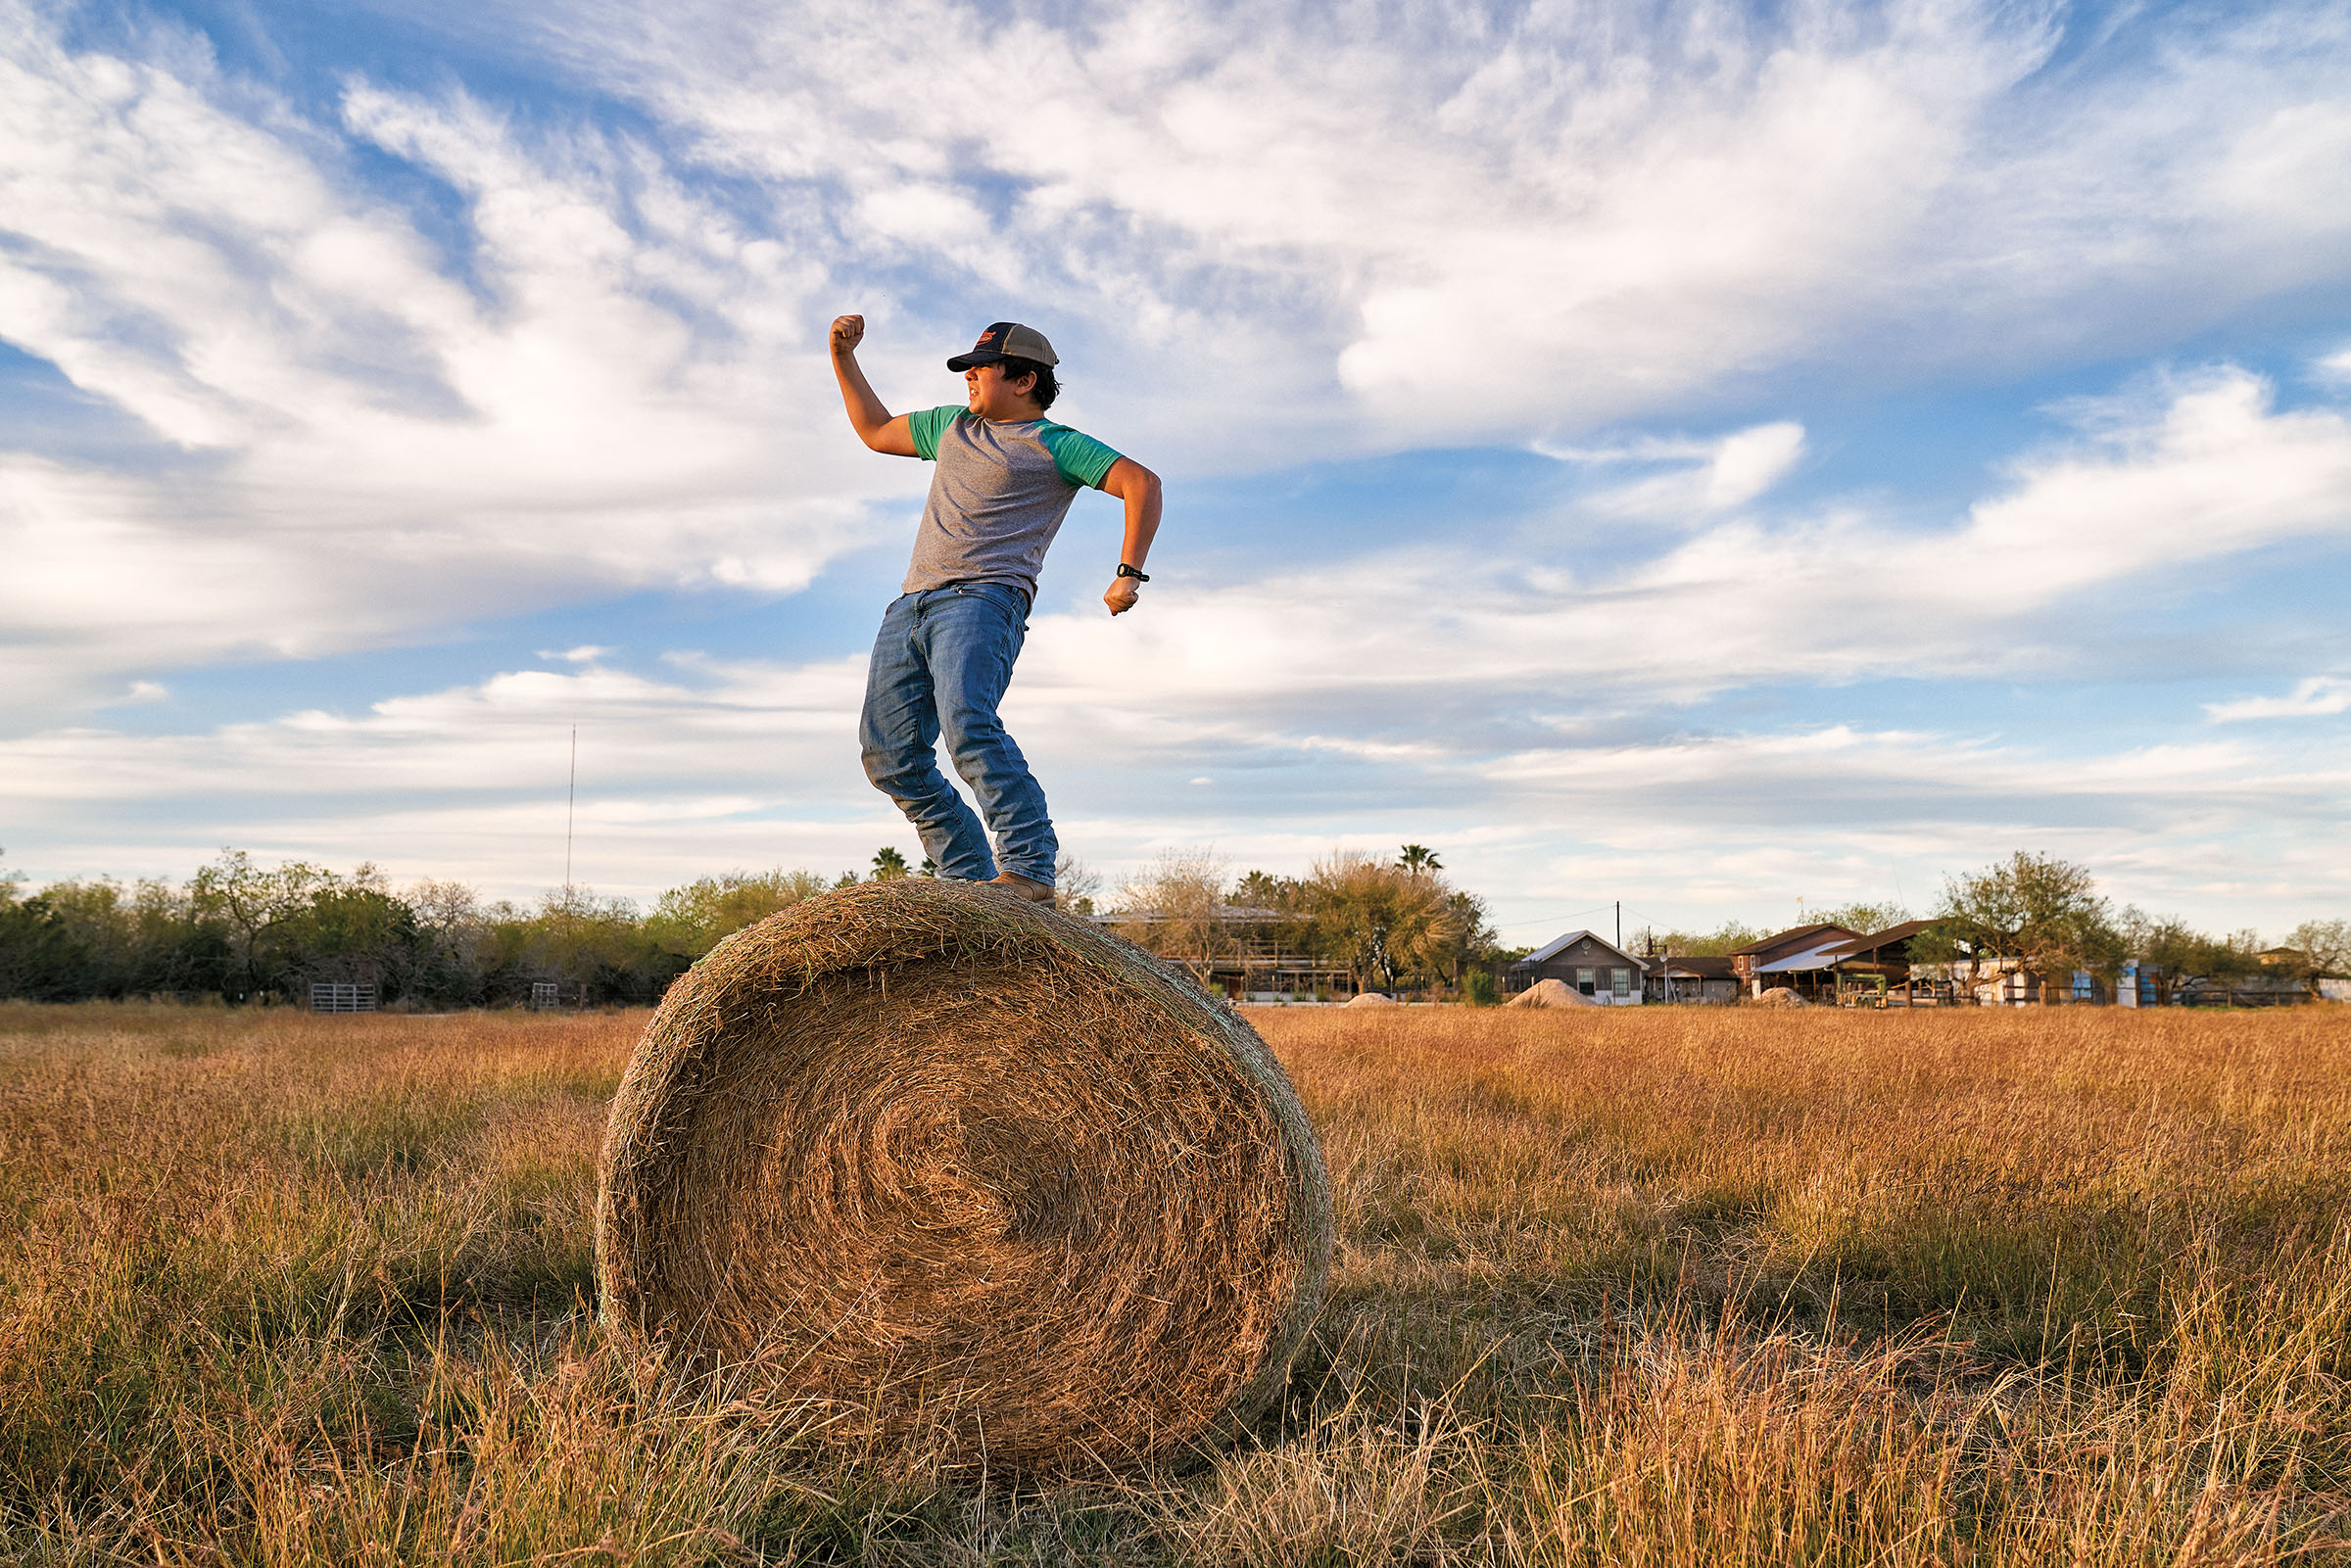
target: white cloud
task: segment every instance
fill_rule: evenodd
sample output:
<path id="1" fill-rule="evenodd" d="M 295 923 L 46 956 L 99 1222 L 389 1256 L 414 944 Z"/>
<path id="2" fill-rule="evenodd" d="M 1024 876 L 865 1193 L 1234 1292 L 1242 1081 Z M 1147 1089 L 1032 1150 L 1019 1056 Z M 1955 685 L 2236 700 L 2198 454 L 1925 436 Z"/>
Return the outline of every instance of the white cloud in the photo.
<path id="1" fill-rule="evenodd" d="M 2229 367 L 2183 379 L 2153 405 L 2110 404 L 2097 430 L 2011 466 L 2004 488 L 1948 528 L 1919 529 L 1845 504 L 1775 523 L 1744 517 L 1711 525 L 1655 558 L 1544 583 L 1511 562 L 1469 572 L 1450 549 L 1425 545 L 1316 567 L 1311 574 L 1199 591 L 1171 583 L 1149 618 L 1039 617 L 1015 700 L 1116 712 L 1138 690 L 1180 709 L 1195 732 L 1258 736 L 1298 710 L 1334 712 L 1334 725 L 1453 690 L 1519 704 L 1531 693 L 1572 689 L 1585 712 L 1668 701 L 1772 681 L 1844 681 L 1883 675 L 2061 678 L 2114 672 L 2086 626 L 2131 620 L 2124 585 L 2162 584 L 2186 570 L 2293 539 L 2318 546 L 2351 545 L 2351 420 L 2329 409 L 2273 410 L 2266 382 Z M 1446 707 L 1445 724 L 1467 724 L 1463 711 Z"/>
<path id="2" fill-rule="evenodd" d="M 2064 344 L 2155 345 L 2265 292 L 2342 274 L 2351 202 L 2324 199 L 2344 176 L 2340 9 L 2284 5 L 2228 18 L 2143 15 L 2058 54 L 2070 18 L 2052 8 L 1916 2 L 1774 14 L 1704 2 L 1658 20 L 1611 6 L 1373 15 L 1294 5 L 1114 4 L 1070 26 L 990 20 L 944 0 L 877 11 L 849 0 L 815 0 L 773 12 L 704 4 L 502 11 L 525 35 L 570 53 L 575 71 L 699 138 L 693 156 L 760 178 L 836 191 L 892 248 L 915 246 L 967 288 L 1078 315 L 1097 356 L 1115 349 L 1139 383 L 1121 411 L 1200 438 L 1198 413 L 1165 407 L 1157 386 L 1213 364 L 1280 439 L 1316 414 L 1385 441 L 1472 440 L 1655 413 L 1693 392 L 1779 365 L 1830 359 L 1883 381 L 1956 362 L 2006 364 Z M 975 114 L 966 84 L 1016 76 L 1028 86 L 1022 115 Z"/>
<path id="3" fill-rule="evenodd" d="M 2279 697 L 2254 697 L 2204 705 L 2212 722 L 2220 723 L 2262 719 L 2324 716 L 2351 711 L 2351 680 L 2318 676 L 2302 681 L 2290 695 Z"/>
<path id="4" fill-rule="evenodd" d="M 67 824 L 81 821 L 114 836 L 113 849 L 85 851 L 90 869 L 163 871 L 176 860 L 190 867 L 231 839 L 258 852 L 386 862 L 401 875 L 458 876 L 519 894 L 558 881 L 573 726 L 577 726 L 581 879 L 642 890 L 669 885 L 674 865 L 772 864 L 781 859 L 830 867 L 853 849 L 859 865 L 877 842 L 913 839 L 887 801 L 864 784 L 853 734 L 864 661 L 852 658 L 794 668 L 690 661 L 685 680 L 655 680 L 587 664 L 570 672 L 513 671 L 472 686 L 387 699 L 355 716 L 313 709 L 194 734 L 137 735 L 75 727 L 0 742 L 0 811 L 52 823 L 47 859 L 83 864 Z M 155 819 L 152 802 L 197 798 L 216 802 L 210 820 Z"/>
<path id="5" fill-rule="evenodd" d="M 1783 420 L 1742 431 L 1727 439 L 1708 466 L 1705 497 L 1706 510 L 1722 510 L 1740 506 L 1763 495 L 1790 472 L 1802 454 L 1805 434 L 1802 425 Z"/>
<path id="6" fill-rule="evenodd" d="M 2020 485 L 2007 496 L 1976 506 L 1962 543 L 1968 552 L 1989 557 L 2030 554 L 2033 570 L 2018 592 L 2040 599 L 2172 561 L 2183 563 L 2234 553 L 2295 537 L 2351 536 L 2351 421 L 2330 408 L 2273 413 L 2269 383 L 2240 369 L 2221 368 L 2181 381 L 2159 410 L 2126 406 L 2107 411 L 2105 437 L 2089 450 L 2019 465 Z"/>
<path id="7" fill-rule="evenodd" d="M 129 46 L 69 45 L 55 12 L 0 0 L 0 334 L 155 433 L 161 451 L 103 469 L 11 456 L 0 546 L 39 565 L 0 591 L 21 705 L 94 698 L 136 668 L 362 646 L 463 621 L 648 586 L 705 585 L 787 594 L 864 538 L 874 504 L 907 505 L 925 475 L 872 460 L 841 432 L 815 334 L 844 305 L 874 316 L 869 362 L 886 389 L 936 383 L 937 345 L 1001 312 L 1048 318 L 1073 360 L 1073 409 L 1176 472 L 1654 419 L 1780 368 L 1824 363 L 1877 382 L 2180 333 L 2264 294 L 2343 276 L 2351 201 L 2332 201 L 2345 132 L 2340 10 L 2287 6 L 2225 21 L 2150 18 L 2067 59 L 2052 89 L 2055 14 L 1934 0 L 1766 16 L 1704 0 L 1668 26 L 1607 8 L 1433 15 L 1131 2 L 1061 26 L 948 4 L 471 8 L 435 19 L 516 51 L 567 50 L 580 77 L 636 105 L 643 129 L 602 130 L 585 111 L 523 119 L 461 90 L 429 97 L 354 79 L 330 124 L 215 65 L 200 38 L 154 22 Z M 1692 472 L 1636 480 L 1615 499 L 1626 513 L 1728 513 L 1753 502 L 1801 459 L 1801 430 L 1784 421 L 1727 438 Z M 454 237 L 360 174 L 362 160 L 391 157 L 456 203 Z M 1021 114 L 980 113 L 970 82 L 1022 79 Z M 1981 516 L 1982 536 L 2055 525 L 2015 509 Z"/>
<path id="8" fill-rule="evenodd" d="M 870 501 L 920 488 L 911 465 L 876 464 L 837 424 L 808 417 L 806 391 L 827 381 L 805 300 L 824 270 L 782 239 L 748 231 L 618 136 L 534 142 L 470 99 L 423 100 L 358 85 L 345 96 L 343 131 L 448 183 L 465 204 L 470 285 L 407 215 L 369 193 L 333 148 L 333 128 L 306 125 L 249 84 L 224 81 L 184 38 L 146 60 L 66 48 L 47 16 L 12 6 L 0 18 L 0 335 L 142 423 L 162 444 L 143 459 L 103 469 L 0 453 L 0 549 L 23 568 L 0 576 L 0 623 L 10 630 L 13 706 L 95 693 L 108 673 L 251 654 L 310 655 L 631 587 L 718 584 L 785 594 L 862 539 Z"/>
<path id="9" fill-rule="evenodd" d="M 1792 472 L 1804 452 L 1805 433 L 1802 424 L 1782 420 L 1750 427 L 1709 443 L 1684 438 L 1648 438 L 1614 447 L 1583 448 L 1536 442 L 1534 450 L 1561 460 L 1584 464 L 1679 462 L 1677 470 L 1635 481 L 1591 496 L 1583 503 L 1602 513 L 1665 521 L 1692 520 L 1741 507 L 1764 495 Z"/>

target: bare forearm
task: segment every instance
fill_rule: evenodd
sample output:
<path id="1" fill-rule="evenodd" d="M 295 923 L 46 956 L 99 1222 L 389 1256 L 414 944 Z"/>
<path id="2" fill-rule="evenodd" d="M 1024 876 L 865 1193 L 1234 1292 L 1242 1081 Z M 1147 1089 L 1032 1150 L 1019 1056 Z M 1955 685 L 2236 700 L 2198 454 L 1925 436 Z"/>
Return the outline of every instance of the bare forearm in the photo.
<path id="1" fill-rule="evenodd" d="M 1124 498 L 1126 513 L 1121 561 L 1139 570 L 1143 567 L 1160 524 L 1162 509 L 1162 494 L 1160 484 L 1154 476 L 1147 484 L 1131 488 Z"/>
<path id="2" fill-rule="evenodd" d="M 836 347 L 832 358 L 847 416 L 860 438 L 870 447 L 893 416 L 875 393 L 858 363 L 853 350 Z"/>
<path id="3" fill-rule="evenodd" d="M 1113 615 L 1124 613 L 1137 602 L 1140 571 L 1146 560 L 1161 520 L 1162 501 L 1161 485 L 1156 475 L 1131 459 L 1121 456 L 1102 481 L 1105 490 L 1121 499 L 1125 508 L 1125 524 L 1120 560 L 1123 567 L 1133 567 L 1135 575 L 1120 574 L 1103 596 Z"/>

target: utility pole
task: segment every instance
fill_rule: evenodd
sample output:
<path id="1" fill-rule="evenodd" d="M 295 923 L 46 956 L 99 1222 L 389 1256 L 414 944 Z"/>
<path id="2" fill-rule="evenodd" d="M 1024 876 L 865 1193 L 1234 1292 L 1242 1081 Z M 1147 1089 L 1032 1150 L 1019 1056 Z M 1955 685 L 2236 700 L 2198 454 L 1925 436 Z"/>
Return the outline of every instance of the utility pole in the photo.
<path id="1" fill-rule="evenodd" d="M 1615 944 L 1620 952 L 1622 948 L 1621 910 L 1621 901 L 1617 900 L 1614 905 Z"/>

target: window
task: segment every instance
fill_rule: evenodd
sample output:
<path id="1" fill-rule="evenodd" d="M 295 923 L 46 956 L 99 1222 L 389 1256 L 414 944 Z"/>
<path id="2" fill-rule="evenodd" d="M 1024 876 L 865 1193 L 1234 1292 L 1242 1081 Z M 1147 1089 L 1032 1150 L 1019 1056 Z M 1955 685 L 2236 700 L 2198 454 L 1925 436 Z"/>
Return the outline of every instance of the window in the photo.
<path id="1" fill-rule="evenodd" d="M 1612 971 L 1612 988 L 1615 995 L 1619 997 L 1629 996 L 1631 992 L 1631 970 L 1619 966 Z"/>
<path id="2" fill-rule="evenodd" d="M 1596 991 L 1596 971 L 1592 968 L 1579 968 L 1575 971 L 1576 976 L 1576 988 L 1582 994 L 1588 996 L 1594 995 Z"/>

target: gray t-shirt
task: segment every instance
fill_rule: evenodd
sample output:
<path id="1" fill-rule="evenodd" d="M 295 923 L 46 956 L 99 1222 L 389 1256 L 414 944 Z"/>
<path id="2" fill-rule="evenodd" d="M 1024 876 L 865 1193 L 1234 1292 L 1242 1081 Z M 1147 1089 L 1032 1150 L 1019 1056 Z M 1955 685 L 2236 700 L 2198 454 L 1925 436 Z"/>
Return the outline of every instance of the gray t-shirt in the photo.
<path id="1" fill-rule="evenodd" d="M 910 413 L 909 425 L 918 455 L 936 465 L 902 592 L 917 593 L 958 582 L 998 581 L 1032 595 L 1042 560 L 1080 486 L 1099 486 L 1121 455 L 1098 441 L 1050 420 L 987 421 L 957 404 Z"/>

